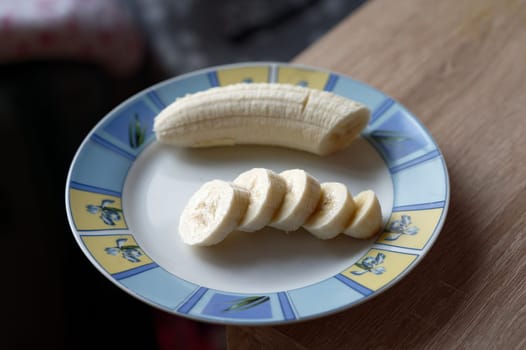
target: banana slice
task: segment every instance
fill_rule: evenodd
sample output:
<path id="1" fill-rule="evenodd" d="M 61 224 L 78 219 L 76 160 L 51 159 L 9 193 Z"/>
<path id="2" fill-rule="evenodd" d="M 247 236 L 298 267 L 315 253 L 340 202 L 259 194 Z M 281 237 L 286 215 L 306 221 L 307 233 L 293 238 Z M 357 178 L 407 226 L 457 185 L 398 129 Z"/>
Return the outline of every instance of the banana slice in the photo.
<path id="1" fill-rule="evenodd" d="M 286 192 L 286 183 L 285 179 L 271 170 L 262 168 L 254 168 L 239 175 L 233 182 L 237 185 L 246 189 L 250 192 L 250 201 L 246 212 L 239 225 L 238 230 L 248 232 L 252 232 L 260 229 L 269 224 L 274 214 L 280 206 Z"/>
<path id="2" fill-rule="evenodd" d="M 303 170 L 299 169 L 294 169 L 281 172 L 280 175 L 286 180 L 286 193 L 280 207 L 272 219 L 268 226 L 287 231 L 294 231 L 301 227 L 306 220 L 315 210 L 319 201 L 321 193 L 321 186 L 317 179 Z"/>
<path id="3" fill-rule="evenodd" d="M 194 193 L 183 210 L 180 218 L 179 227 L 179 233 L 184 243 L 192 245 L 206 246 L 216 244 L 222 241 L 228 234 L 236 229 L 249 204 L 249 191 L 231 183 L 220 180 L 212 180 L 202 185 L 199 190 Z"/>
<path id="4" fill-rule="evenodd" d="M 354 216 L 351 220 L 350 224 L 344 231 L 345 234 L 355 238 L 366 239 L 370 238 L 380 230 L 382 223 L 382 214 L 380 205 L 376 195 L 372 190 L 368 190 L 359 193 L 354 199 L 357 206 L 357 209 Z"/>
<path id="5" fill-rule="evenodd" d="M 221 87 L 216 87 L 179 98 L 162 110 L 154 119 L 154 131 L 159 142 L 184 147 L 207 147 L 223 145 L 248 144 L 274 145 L 302 150 L 321 155 L 326 155 L 347 147 L 358 137 L 369 121 L 370 111 L 366 106 L 333 93 L 288 84 L 268 83 L 240 83 Z"/>
<path id="6" fill-rule="evenodd" d="M 335 182 L 321 183 L 321 198 L 315 211 L 302 227 L 318 238 L 323 239 L 330 239 L 335 237 L 342 232 L 347 226 L 356 208 L 354 201 L 348 189 L 344 184 Z"/>

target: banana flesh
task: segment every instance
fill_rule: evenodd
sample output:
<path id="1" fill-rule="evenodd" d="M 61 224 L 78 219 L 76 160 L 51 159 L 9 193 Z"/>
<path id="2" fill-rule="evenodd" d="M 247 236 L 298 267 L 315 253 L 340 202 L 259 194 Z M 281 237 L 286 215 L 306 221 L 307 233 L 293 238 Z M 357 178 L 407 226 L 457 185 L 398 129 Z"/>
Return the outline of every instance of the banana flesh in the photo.
<path id="1" fill-rule="evenodd" d="M 358 193 L 355 199 L 357 209 L 353 219 L 348 227 L 342 232 L 354 238 L 365 239 L 370 237 L 380 230 L 382 219 L 381 207 L 377 198 L 374 192 L 369 190 Z"/>
<path id="2" fill-rule="evenodd" d="M 331 239 L 342 233 L 357 239 L 370 239 L 382 228 L 382 214 L 380 204 L 373 190 L 362 191 L 354 199 L 348 188 L 343 183 L 331 182 L 322 183 L 302 169 L 293 169 L 284 171 L 278 174 L 269 169 L 255 168 L 241 174 L 232 182 L 216 180 L 205 183 L 191 198 L 181 214 L 179 232 L 183 242 L 189 245 L 213 245 L 222 241 L 234 230 L 252 232 L 267 226 L 286 231 L 293 231 L 302 227 L 319 239 Z"/>
<path id="3" fill-rule="evenodd" d="M 201 186 L 198 191 L 193 194 L 188 203 L 183 210 L 180 218 L 179 227 L 179 233 L 184 243 L 191 245 L 197 245 L 206 246 L 216 244 L 223 240 L 228 234 L 236 229 L 248 206 L 249 200 L 249 194 L 248 190 L 221 180 L 212 180 Z"/>
<path id="4" fill-rule="evenodd" d="M 251 232 L 258 230 L 266 226 L 270 221 L 282 203 L 286 192 L 286 182 L 284 178 L 271 170 L 262 168 L 254 168 L 239 175 L 233 182 L 235 184 L 248 190 L 250 194 L 249 204 L 245 214 L 237 229 L 240 231 Z"/>
<path id="5" fill-rule="evenodd" d="M 291 169 L 278 174 L 286 180 L 286 194 L 280 207 L 269 224 L 269 226 L 286 231 L 294 231 L 301 227 L 302 225 L 313 212 L 316 208 L 321 194 L 321 187 L 319 181 L 303 170 L 299 169 Z"/>
<path id="6" fill-rule="evenodd" d="M 287 84 L 271 83 L 241 83 L 219 87 L 215 87 L 179 98 L 162 110 L 154 119 L 154 131 L 159 142 L 182 147 L 208 147 L 224 145 L 253 144 L 279 146 L 302 150 L 320 155 L 327 155 L 347 147 L 358 137 L 369 121 L 370 112 L 367 107 L 357 102 L 329 92 Z"/>
<path id="7" fill-rule="evenodd" d="M 315 212 L 307 221 L 303 226 L 306 230 L 318 238 L 323 239 L 330 239 L 335 237 L 345 229 L 349 223 L 350 219 L 354 213 L 356 205 L 348 189 L 344 184 L 335 182 L 321 183 L 321 198 Z"/>

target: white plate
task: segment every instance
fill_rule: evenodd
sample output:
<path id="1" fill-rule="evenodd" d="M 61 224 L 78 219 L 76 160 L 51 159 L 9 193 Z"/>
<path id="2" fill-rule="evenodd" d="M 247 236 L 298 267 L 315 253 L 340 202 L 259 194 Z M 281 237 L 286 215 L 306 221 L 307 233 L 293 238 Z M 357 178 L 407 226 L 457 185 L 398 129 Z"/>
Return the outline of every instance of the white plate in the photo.
<path id="1" fill-rule="evenodd" d="M 420 261 L 437 237 L 445 219 L 449 200 L 448 175 L 442 155 L 429 133 L 410 112 L 391 98 L 364 84 L 341 75 L 312 67 L 275 63 L 256 62 L 215 67 L 174 78 L 143 91 L 122 103 L 99 122 L 82 143 L 72 163 L 66 185 L 66 209 L 73 233 L 83 252 L 102 273 L 125 291 L 151 305 L 171 313 L 204 321 L 227 324 L 279 324 L 318 317 L 340 311 L 367 300 L 392 286 Z M 359 139 L 344 151 L 325 157 L 278 147 L 250 146 L 220 147 L 204 149 L 184 149 L 158 144 L 152 131 L 153 117 L 178 96 L 240 81 L 256 82 L 265 81 L 299 84 L 330 91 L 366 104 L 373 112 L 370 124 Z M 254 167 L 263 167 L 279 171 L 295 168 L 305 169 L 323 182 L 334 181 L 345 183 L 354 194 L 366 189 L 373 189 L 379 197 L 385 225 L 385 231 L 372 240 L 360 241 L 342 235 L 332 240 L 322 241 L 302 230 L 287 234 L 268 228 L 252 234 L 233 233 L 224 241 L 213 247 L 189 247 L 181 242 L 176 231 L 180 213 L 190 196 L 206 181 L 214 179 L 233 180 L 239 173 Z"/>

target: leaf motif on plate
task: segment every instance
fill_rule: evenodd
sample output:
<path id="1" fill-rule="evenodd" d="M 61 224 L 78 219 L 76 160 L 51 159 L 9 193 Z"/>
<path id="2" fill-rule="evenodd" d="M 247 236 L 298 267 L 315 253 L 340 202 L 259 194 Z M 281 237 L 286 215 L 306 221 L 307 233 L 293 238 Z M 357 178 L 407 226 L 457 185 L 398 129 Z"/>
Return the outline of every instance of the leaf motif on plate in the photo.
<path id="1" fill-rule="evenodd" d="M 401 133 L 396 131 L 384 130 L 376 130 L 372 132 L 371 132 L 370 136 L 374 139 L 378 141 L 382 141 L 389 144 L 408 140 L 411 138 Z"/>
<path id="2" fill-rule="evenodd" d="M 262 304 L 270 300 L 269 296 L 250 296 L 252 297 L 247 297 L 239 299 L 237 299 L 232 301 L 230 306 L 224 309 L 223 311 L 227 312 L 240 311 L 249 309 L 261 304 Z"/>
<path id="3" fill-rule="evenodd" d="M 142 126 L 141 122 L 138 115 L 134 113 L 134 118 L 130 122 L 128 126 L 128 132 L 129 144 L 131 148 L 136 149 L 140 147 L 144 143 L 145 139 L 146 132 L 146 128 Z"/>

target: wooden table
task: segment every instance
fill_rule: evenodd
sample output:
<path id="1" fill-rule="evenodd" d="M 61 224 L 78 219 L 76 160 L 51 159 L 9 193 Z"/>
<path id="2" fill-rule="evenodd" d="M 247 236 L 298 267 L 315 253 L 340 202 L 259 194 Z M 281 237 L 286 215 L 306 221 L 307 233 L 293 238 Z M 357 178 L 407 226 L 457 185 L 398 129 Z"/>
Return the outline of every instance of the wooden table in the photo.
<path id="1" fill-rule="evenodd" d="M 434 136 L 447 162 L 451 185 L 451 198 L 449 212 L 443 231 L 429 253 L 408 276 L 381 295 L 358 306 L 334 315 L 310 321 L 276 327 L 227 327 L 228 349 L 420 349 L 429 348 L 452 349 L 526 349 L 526 1 L 504 0 L 372 0 L 297 57 L 295 62 L 328 68 L 366 82 L 394 97 L 416 114 Z"/>

